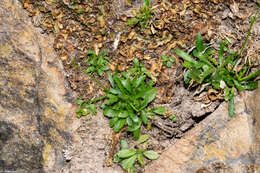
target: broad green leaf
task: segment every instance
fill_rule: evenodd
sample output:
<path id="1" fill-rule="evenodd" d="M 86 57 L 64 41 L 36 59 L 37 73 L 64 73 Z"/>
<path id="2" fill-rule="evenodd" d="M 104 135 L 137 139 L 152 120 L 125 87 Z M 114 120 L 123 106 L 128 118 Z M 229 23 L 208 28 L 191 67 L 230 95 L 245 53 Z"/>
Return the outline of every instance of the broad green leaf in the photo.
<path id="1" fill-rule="evenodd" d="M 133 135 L 134 140 L 138 140 L 140 136 L 140 128 L 135 131 L 133 133 L 134 137 Z"/>
<path id="2" fill-rule="evenodd" d="M 191 79 L 190 76 L 190 70 L 187 70 L 184 74 L 184 81 L 187 85 L 189 83 Z"/>
<path id="3" fill-rule="evenodd" d="M 119 118 L 127 118 L 129 115 L 128 111 L 120 111 L 118 115 Z"/>
<path id="4" fill-rule="evenodd" d="M 179 49 L 175 49 L 174 52 L 179 56 L 185 60 L 189 62 L 196 63 L 196 62 L 193 58 L 192 59 L 190 55 L 186 53 Z"/>
<path id="5" fill-rule="evenodd" d="M 136 25 L 139 21 L 137 18 L 131 18 L 126 24 L 130 26 Z"/>
<path id="6" fill-rule="evenodd" d="M 139 130 L 142 123 L 143 122 L 139 119 L 140 120 L 136 123 L 133 123 L 132 126 L 128 126 L 127 131 L 133 132 L 137 130 L 138 128 Z"/>
<path id="7" fill-rule="evenodd" d="M 95 51 L 91 50 L 88 50 L 87 53 L 89 55 L 95 55 L 96 57 L 96 55 Z"/>
<path id="8" fill-rule="evenodd" d="M 146 6 L 148 7 L 150 3 L 150 0 L 144 0 Z"/>
<path id="9" fill-rule="evenodd" d="M 132 113 L 131 112 L 130 116 L 133 121 L 137 123 L 139 120 L 138 116 L 136 114 Z"/>
<path id="10" fill-rule="evenodd" d="M 168 61 L 166 64 L 166 65 L 168 68 L 172 67 L 172 62 Z"/>
<path id="11" fill-rule="evenodd" d="M 122 84 L 122 79 L 117 75 L 115 75 L 114 78 L 113 78 L 121 92 L 125 94 L 127 93 L 127 92 Z"/>
<path id="12" fill-rule="evenodd" d="M 172 63 L 175 62 L 175 57 L 174 59 L 173 57 L 169 59 Z"/>
<path id="13" fill-rule="evenodd" d="M 123 86 L 128 90 L 129 93 L 130 91 L 130 94 L 132 90 L 131 89 L 130 79 L 128 78 L 126 79 L 121 81 Z"/>
<path id="14" fill-rule="evenodd" d="M 105 108 L 103 112 L 104 115 L 111 118 L 115 117 L 118 113 L 114 110 L 110 108 Z"/>
<path id="15" fill-rule="evenodd" d="M 149 136 L 146 134 L 141 136 L 140 137 L 138 141 L 139 144 L 143 143 L 149 139 Z"/>
<path id="16" fill-rule="evenodd" d="M 114 128 L 114 130 L 115 132 L 119 132 L 122 128 L 124 125 L 126 121 L 126 119 L 120 119 L 115 123 Z"/>
<path id="17" fill-rule="evenodd" d="M 233 81 L 236 87 L 239 91 L 244 91 L 245 89 L 244 88 L 237 80 L 233 79 Z"/>
<path id="18" fill-rule="evenodd" d="M 142 122 L 146 125 L 148 122 L 146 111 L 142 110 L 141 112 L 141 116 Z"/>
<path id="19" fill-rule="evenodd" d="M 121 158 L 127 158 L 132 156 L 137 153 L 136 152 L 136 151 L 132 149 L 123 149 L 118 152 L 117 153 L 118 157 Z"/>
<path id="20" fill-rule="evenodd" d="M 141 154 L 137 154 L 137 159 L 139 163 L 143 168 L 144 164 L 144 158 L 142 154 L 140 153 Z"/>
<path id="21" fill-rule="evenodd" d="M 80 99 L 77 99 L 76 102 L 76 104 L 80 105 L 84 103 L 84 101 Z"/>
<path id="22" fill-rule="evenodd" d="M 148 104 L 149 103 L 155 99 L 156 95 L 156 89 L 154 88 L 151 89 L 145 92 L 143 98 L 145 101 L 145 108 Z"/>
<path id="23" fill-rule="evenodd" d="M 108 74 L 108 79 L 112 88 L 116 87 L 115 86 L 113 78 L 111 73 L 110 72 L 106 73 Z"/>
<path id="24" fill-rule="evenodd" d="M 196 49 L 200 52 L 204 51 L 205 47 L 203 43 L 203 40 L 201 35 L 200 32 L 197 36 L 196 41 Z"/>
<path id="25" fill-rule="evenodd" d="M 122 160 L 118 157 L 117 152 L 114 156 L 113 162 L 116 163 L 118 163 Z"/>
<path id="26" fill-rule="evenodd" d="M 153 112 L 157 114 L 162 115 L 166 113 L 166 111 L 165 107 L 157 107 L 159 108 L 155 108 L 151 110 Z"/>
<path id="27" fill-rule="evenodd" d="M 120 141 L 121 147 L 123 149 L 127 149 L 128 147 L 128 143 L 127 145 L 126 139 L 125 141 L 124 139 Z"/>
<path id="28" fill-rule="evenodd" d="M 129 117 L 127 117 L 126 122 L 128 126 L 132 126 L 133 124 L 133 122 L 131 118 Z"/>
<path id="29" fill-rule="evenodd" d="M 137 155 L 136 154 L 134 155 L 129 158 L 122 161 L 122 165 L 123 169 L 127 170 L 133 167 L 135 162 L 137 158 Z"/>
<path id="30" fill-rule="evenodd" d="M 117 123 L 118 119 L 118 117 L 115 117 L 111 119 L 109 123 L 110 127 L 112 127 Z"/>
<path id="31" fill-rule="evenodd" d="M 132 83 L 134 88 L 140 87 L 138 86 L 145 80 L 146 76 L 145 75 L 141 75 L 143 76 L 137 77 L 135 78 Z"/>
<path id="32" fill-rule="evenodd" d="M 95 67 L 93 66 L 88 67 L 85 72 L 85 73 L 94 72 L 95 71 Z"/>
<path id="33" fill-rule="evenodd" d="M 243 84 L 244 89 L 249 90 L 253 90 L 258 88 L 258 81 L 250 81 L 245 84 Z"/>
<path id="34" fill-rule="evenodd" d="M 181 65 L 184 67 L 190 69 L 195 66 L 194 65 L 192 62 L 190 62 L 186 61 Z"/>
<path id="35" fill-rule="evenodd" d="M 159 157 L 158 153 L 152 150 L 147 151 L 143 152 L 144 156 L 151 160 L 154 160 L 158 158 Z"/>

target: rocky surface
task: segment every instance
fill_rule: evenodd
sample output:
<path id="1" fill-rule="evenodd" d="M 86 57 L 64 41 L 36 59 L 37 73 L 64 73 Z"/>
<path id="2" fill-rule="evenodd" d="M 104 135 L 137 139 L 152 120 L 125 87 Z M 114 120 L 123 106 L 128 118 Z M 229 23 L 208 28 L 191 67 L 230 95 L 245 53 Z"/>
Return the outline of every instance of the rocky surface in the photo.
<path id="1" fill-rule="evenodd" d="M 200 173 L 213 173 L 217 172 L 234 173 L 260 172 L 260 142 L 259 137 L 260 125 L 260 121 L 259 117 L 260 113 L 260 87 L 255 92 L 247 92 L 236 97 L 235 101 L 236 103 L 236 115 L 233 119 L 228 117 L 228 109 L 226 103 L 221 104 L 218 109 L 186 134 L 186 136 L 179 140 L 161 155 L 160 158 L 146 169 L 146 173 L 189 173 L 193 172 Z"/>
<path id="2" fill-rule="evenodd" d="M 33 27 L 27 14 L 16 0 L 1 0 L 0 3 L 0 172 L 6 172 L 10 171 L 19 173 L 38 172 L 60 172 L 66 162 L 64 156 L 63 151 L 66 147 L 75 138 L 72 134 L 78 123 L 73 120 L 74 114 L 74 110 L 71 101 L 72 97 L 70 91 L 66 88 L 66 84 L 62 65 L 58 59 L 52 47 L 53 39 L 51 35 L 50 36 L 41 34 L 41 30 L 37 29 Z"/>

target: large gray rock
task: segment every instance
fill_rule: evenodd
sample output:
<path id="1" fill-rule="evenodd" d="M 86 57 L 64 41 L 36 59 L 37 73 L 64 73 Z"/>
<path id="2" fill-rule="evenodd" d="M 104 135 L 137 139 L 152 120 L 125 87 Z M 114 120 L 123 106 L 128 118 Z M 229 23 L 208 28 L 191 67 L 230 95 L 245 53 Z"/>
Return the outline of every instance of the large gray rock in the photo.
<path id="1" fill-rule="evenodd" d="M 16 0 L 1 0 L 0 3 L 0 172 L 6 172 L 10 171 L 19 173 L 38 172 L 60 172 L 66 161 L 63 156 L 63 150 L 73 138 L 72 132 L 76 129 L 77 123 L 72 119 L 74 111 L 69 90 L 65 88 L 66 84 L 64 77 L 62 66 L 55 53 L 52 47 L 53 41 L 52 36 L 42 35 L 39 30 L 33 27 L 27 14 Z"/>
<path id="2" fill-rule="evenodd" d="M 213 173 L 217 172 L 234 173 L 260 172 L 260 134 L 259 136 L 260 128 L 260 87 L 256 91 L 243 93 L 235 98 L 236 110 L 236 115 L 233 119 L 228 117 L 228 109 L 226 103 L 221 104 L 217 110 L 186 134 L 186 136 L 179 140 L 171 147 L 162 154 L 158 160 L 154 162 L 146 169 L 146 173 L 189 173 L 193 172 L 200 173 Z"/>

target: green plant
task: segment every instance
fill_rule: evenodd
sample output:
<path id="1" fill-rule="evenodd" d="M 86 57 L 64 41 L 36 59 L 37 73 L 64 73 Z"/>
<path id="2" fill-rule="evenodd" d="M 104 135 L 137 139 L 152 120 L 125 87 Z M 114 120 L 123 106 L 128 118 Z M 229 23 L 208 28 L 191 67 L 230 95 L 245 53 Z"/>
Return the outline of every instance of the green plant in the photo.
<path id="1" fill-rule="evenodd" d="M 97 55 L 93 50 L 89 50 L 87 53 L 88 57 L 86 60 L 86 65 L 87 63 L 88 67 L 85 72 L 85 73 L 89 73 L 92 72 L 96 73 L 100 76 L 102 76 L 104 72 L 105 71 L 109 70 L 109 66 L 108 65 L 109 61 L 108 57 L 106 57 L 107 52 L 105 51 Z"/>
<path id="2" fill-rule="evenodd" d="M 203 42 L 202 37 L 199 33 L 196 40 L 196 48 L 192 51 L 191 55 L 182 51 L 178 49 L 175 49 L 174 52 L 184 60 L 183 66 L 187 69 L 184 74 L 184 79 L 185 83 L 189 83 L 196 82 L 200 84 L 204 83 L 208 83 L 214 88 L 219 91 L 224 90 L 225 92 L 225 100 L 229 102 L 229 116 L 232 117 L 235 111 L 234 102 L 234 88 L 238 89 L 239 91 L 250 90 L 256 89 L 258 86 L 258 82 L 252 80 L 260 74 L 260 70 L 257 71 L 246 76 L 250 71 L 247 61 L 243 64 L 241 69 L 235 69 L 235 68 L 239 61 L 237 61 L 241 58 L 237 52 L 231 51 L 227 48 L 228 41 L 220 42 L 220 49 L 218 53 L 218 62 L 211 56 L 216 53 Z"/>
<path id="3" fill-rule="evenodd" d="M 136 59 L 134 61 L 134 68 L 130 69 L 126 72 L 112 74 L 108 73 L 108 77 L 111 87 L 108 93 L 106 94 L 104 103 L 102 107 L 104 110 L 103 114 L 110 119 L 109 125 L 113 128 L 115 132 L 119 132 L 124 126 L 128 126 L 126 130 L 133 133 L 135 141 L 139 138 L 140 134 L 140 128 L 142 124 L 148 125 L 148 118 L 152 119 L 154 114 L 164 114 L 166 111 L 164 107 L 153 108 L 151 109 L 147 109 L 148 105 L 155 99 L 156 95 L 156 89 L 152 87 L 154 84 L 152 80 L 148 80 L 146 74 L 149 74 L 142 64 Z"/>
<path id="4" fill-rule="evenodd" d="M 140 13 L 136 15 L 136 17 L 130 19 L 127 23 L 127 25 L 132 26 L 139 24 L 141 30 L 146 28 L 148 26 L 148 22 L 151 18 L 151 13 L 152 9 L 150 8 L 149 7 L 150 2 L 149 0 L 145 0 L 144 7 L 140 8 Z"/>
<path id="5" fill-rule="evenodd" d="M 166 67 L 171 68 L 172 67 L 172 63 L 176 62 L 175 61 L 175 58 L 173 57 L 169 58 L 167 55 L 163 55 L 161 56 L 162 60 L 162 64 L 168 66 Z"/>
<path id="6" fill-rule="evenodd" d="M 176 121 L 176 116 L 174 115 L 170 115 L 169 118 L 171 120 L 175 123 Z"/>
<path id="7" fill-rule="evenodd" d="M 150 160 L 154 160 L 158 158 L 159 157 L 158 153 L 152 150 L 147 150 L 147 145 L 148 135 L 144 135 L 140 137 L 138 145 L 137 144 L 138 149 L 129 149 L 126 141 L 125 140 L 121 140 L 121 150 L 116 153 L 114 157 L 114 162 L 118 163 L 121 162 L 123 169 L 124 169 L 131 173 L 135 172 L 135 168 L 136 160 L 143 168 L 144 164 L 145 166 L 144 157 Z M 141 144 L 144 143 L 144 147 L 140 147 L 140 143 Z"/>
<path id="8" fill-rule="evenodd" d="M 85 116 L 90 114 L 95 115 L 96 115 L 97 111 L 96 105 L 94 104 L 84 102 L 83 100 L 77 99 L 76 101 L 76 105 L 77 103 L 80 107 L 76 109 L 76 113 L 78 118 L 82 117 L 80 116 Z"/>

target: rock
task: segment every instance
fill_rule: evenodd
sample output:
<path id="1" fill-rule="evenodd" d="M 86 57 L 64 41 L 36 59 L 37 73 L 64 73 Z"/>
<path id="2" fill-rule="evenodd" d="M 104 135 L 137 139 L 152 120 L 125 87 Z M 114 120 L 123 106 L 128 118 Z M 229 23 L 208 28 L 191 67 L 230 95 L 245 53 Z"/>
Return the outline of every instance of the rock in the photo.
<path id="1" fill-rule="evenodd" d="M 259 135 L 260 127 L 260 87 L 256 91 L 243 93 L 235 98 L 236 110 L 236 115 L 233 119 L 228 117 L 228 108 L 227 103 L 222 103 L 215 112 L 210 115 L 195 127 L 188 132 L 187 132 L 186 136 L 177 141 L 177 142 L 162 154 L 159 159 L 146 168 L 145 173 L 188 173 L 192 172 L 201 173 L 211 173 L 218 172 L 233 173 L 260 172 L 260 133 Z"/>
<path id="2" fill-rule="evenodd" d="M 67 85 L 64 77 L 62 64 L 58 59 L 52 47 L 53 43 L 53 37 L 41 34 L 41 30 L 34 28 L 28 15 L 17 0 L 2 0 L 0 3 L 0 172 L 60 172 L 65 163 L 65 160 L 62 152 L 74 137 L 72 134 L 77 126 L 77 121 L 73 119 L 74 115 L 74 108 L 71 102 L 73 100 L 70 90 L 64 86 Z"/>

